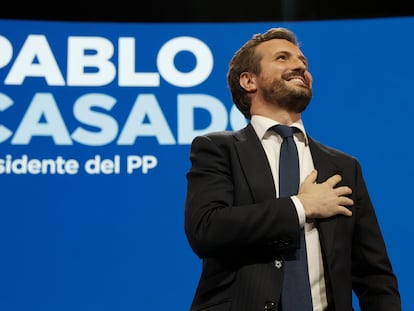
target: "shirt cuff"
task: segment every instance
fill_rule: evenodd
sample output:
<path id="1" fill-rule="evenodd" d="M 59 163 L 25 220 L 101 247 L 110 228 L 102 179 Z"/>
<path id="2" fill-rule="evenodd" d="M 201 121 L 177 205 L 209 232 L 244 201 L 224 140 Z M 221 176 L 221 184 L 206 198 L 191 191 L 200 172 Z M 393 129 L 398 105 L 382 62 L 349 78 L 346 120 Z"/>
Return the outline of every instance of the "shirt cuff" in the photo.
<path id="1" fill-rule="evenodd" d="M 304 227 L 306 219 L 304 208 L 302 204 L 299 199 L 295 196 L 292 196 L 291 198 L 295 206 L 298 216 L 299 223 L 301 227 Z"/>

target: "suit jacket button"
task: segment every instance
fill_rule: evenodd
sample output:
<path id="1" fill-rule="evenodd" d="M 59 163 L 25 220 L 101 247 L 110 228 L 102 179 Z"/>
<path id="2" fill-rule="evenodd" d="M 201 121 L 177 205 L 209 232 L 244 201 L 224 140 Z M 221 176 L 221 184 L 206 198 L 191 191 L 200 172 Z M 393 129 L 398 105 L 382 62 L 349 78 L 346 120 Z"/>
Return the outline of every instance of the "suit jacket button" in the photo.
<path id="1" fill-rule="evenodd" d="M 281 260 L 275 260 L 274 263 L 275 268 L 279 269 L 282 268 L 283 264 L 283 261 Z"/>
<path id="2" fill-rule="evenodd" d="M 264 308 L 266 310 L 270 310 L 274 309 L 275 305 L 276 306 L 275 302 L 269 301 L 265 303 Z"/>

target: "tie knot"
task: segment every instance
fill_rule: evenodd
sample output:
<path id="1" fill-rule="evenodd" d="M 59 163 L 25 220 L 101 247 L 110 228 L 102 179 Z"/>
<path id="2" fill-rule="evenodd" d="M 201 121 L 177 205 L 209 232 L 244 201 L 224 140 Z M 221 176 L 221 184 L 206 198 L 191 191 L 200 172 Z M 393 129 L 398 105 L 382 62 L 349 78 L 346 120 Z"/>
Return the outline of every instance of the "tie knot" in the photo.
<path id="1" fill-rule="evenodd" d="M 293 127 L 288 126 L 284 125 L 278 125 L 273 127 L 273 130 L 279 134 L 282 138 L 292 137 L 295 130 L 295 128 Z"/>

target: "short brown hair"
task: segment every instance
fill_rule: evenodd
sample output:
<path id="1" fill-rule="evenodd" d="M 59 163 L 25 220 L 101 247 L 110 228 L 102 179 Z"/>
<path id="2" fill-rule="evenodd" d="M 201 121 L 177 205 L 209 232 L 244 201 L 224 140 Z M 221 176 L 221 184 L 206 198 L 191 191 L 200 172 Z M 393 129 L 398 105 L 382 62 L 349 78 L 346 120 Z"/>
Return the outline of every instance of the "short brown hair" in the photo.
<path id="1" fill-rule="evenodd" d="M 298 46 L 298 42 L 295 34 L 291 31 L 285 28 L 280 27 L 278 28 L 272 28 L 263 33 L 254 34 L 251 39 L 244 44 L 234 55 L 230 62 L 227 76 L 227 80 L 231 93 L 233 101 L 237 107 L 247 119 L 251 119 L 250 108 L 251 104 L 249 96 L 247 96 L 247 92 L 240 86 L 240 75 L 244 72 L 251 72 L 256 74 L 260 74 L 261 68 L 260 63 L 261 55 L 256 54 L 256 47 L 262 43 L 274 39 L 285 39 Z"/>

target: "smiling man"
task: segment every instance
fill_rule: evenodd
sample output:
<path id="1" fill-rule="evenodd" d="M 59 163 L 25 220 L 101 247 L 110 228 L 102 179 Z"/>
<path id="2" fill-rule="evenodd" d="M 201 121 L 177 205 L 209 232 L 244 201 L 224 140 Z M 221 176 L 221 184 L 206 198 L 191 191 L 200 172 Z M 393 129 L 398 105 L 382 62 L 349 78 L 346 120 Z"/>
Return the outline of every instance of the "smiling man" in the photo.
<path id="1" fill-rule="evenodd" d="M 273 28 L 262 34 L 256 34 L 236 52 L 230 63 L 227 79 L 235 105 L 250 122 L 242 130 L 217 132 L 197 137 L 193 140 L 190 153 L 191 167 L 187 175 L 187 191 L 185 211 L 185 230 L 192 249 L 203 261 L 201 276 L 190 311 L 238 311 L 271 310 L 296 311 L 321 310 L 352 311 L 352 291 L 357 295 L 361 311 L 401 311 L 401 303 L 396 277 L 393 272 L 384 241 L 359 163 L 355 157 L 317 142 L 306 131 L 301 115 L 312 99 L 312 79 L 306 58 L 298 45 L 295 34 L 284 28 Z M 293 167 L 287 167 L 293 159 Z"/>

